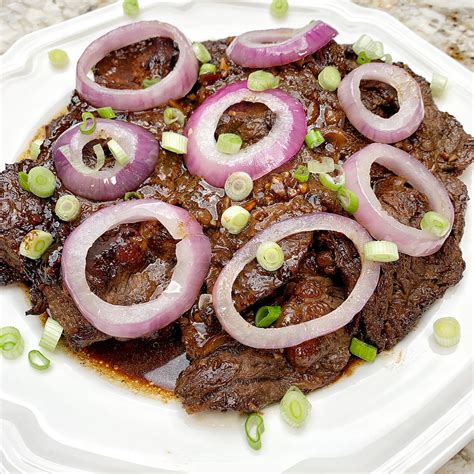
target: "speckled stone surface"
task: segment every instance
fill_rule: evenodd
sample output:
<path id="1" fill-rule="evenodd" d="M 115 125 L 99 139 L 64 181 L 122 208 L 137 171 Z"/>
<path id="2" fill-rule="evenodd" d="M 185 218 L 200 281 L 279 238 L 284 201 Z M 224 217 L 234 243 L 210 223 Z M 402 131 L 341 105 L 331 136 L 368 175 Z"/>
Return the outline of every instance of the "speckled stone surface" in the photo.
<path id="1" fill-rule="evenodd" d="M 463 64 L 474 72 L 474 0 L 433 0 L 429 1 L 411 0 L 352 0 L 361 6 L 375 8 L 388 12 L 421 36 Z M 0 0 L 0 53 L 5 52 L 12 43 L 25 34 L 114 2 L 116 0 Z M 474 473 L 474 441 L 471 441 L 465 448 L 437 472 L 437 474 L 466 473 Z"/>

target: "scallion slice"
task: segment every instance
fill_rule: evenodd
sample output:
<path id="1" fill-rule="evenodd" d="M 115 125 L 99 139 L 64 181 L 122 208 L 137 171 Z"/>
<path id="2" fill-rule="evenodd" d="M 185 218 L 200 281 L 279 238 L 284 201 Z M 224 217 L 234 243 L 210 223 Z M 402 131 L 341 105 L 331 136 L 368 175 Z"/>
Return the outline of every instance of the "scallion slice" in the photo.
<path id="1" fill-rule="evenodd" d="M 36 166 L 31 169 L 28 174 L 28 186 L 30 191 L 35 195 L 42 198 L 46 198 L 53 195 L 56 187 L 56 179 L 54 175 L 50 170 L 43 166 Z"/>
<path id="2" fill-rule="evenodd" d="M 218 151 L 222 153 L 229 154 L 235 154 L 239 152 L 242 144 L 242 140 L 240 136 L 236 134 L 230 133 L 224 133 L 219 135 L 216 146 Z"/>
<path id="3" fill-rule="evenodd" d="M 224 211 L 221 218 L 221 224 L 229 233 L 234 234 L 239 234 L 246 226 L 250 218 L 250 214 L 247 210 L 240 206 L 231 206 Z"/>
<path id="4" fill-rule="evenodd" d="M 166 125 L 169 125 L 175 122 L 179 123 L 181 126 L 184 125 L 185 120 L 185 116 L 182 111 L 177 108 L 167 107 L 164 111 L 164 121 Z"/>
<path id="5" fill-rule="evenodd" d="M 38 157 L 40 153 L 41 149 L 41 145 L 43 144 L 43 140 L 38 140 L 40 139 L 33 141 L 30 146 L 30 157 L 32 160 L 36 160 Z"/>
<path id="6" fill-rule="evenodd" d="M 105 154 L 103 149 L 101 145 L 97 144 L 93 146 L 93 150 L 96 156 L 96 163 L 94 168 L 97 172 L 98 171 L 104 166 L 105 162 Z"/>
<path id="7" fill-rule="evenodd" d="M 270 326 L 276 321 L 277 321 L 281 313 L 281 306 L 263 306 L 258 309 L 255 316 L 255 325 L 260 328 L 265 328 Z"/>
<path id="8" fill-rule="evenodd" d="M 359 53 L 356 60 L 357 64 L 361 65 L 366 64 L 371 62 L 371 59 L 370 59 L 365 51 L 363 51 Z"/>
<path id="9" fill-rule="evenodd" d="M 335 91 L 338 87 L 341 81 L 341 77 L 340 73 L 336 67 L 332 66 L 325 66 L 318 76 L 318 81 L 320 85 L 324 90 L 331 91 Z"/>
<path id="10" fill-rule="evenodd" d="M 209 63 L 204 63 L 206 64 L 202 64 L 199 70 L 199 75 L 211 74 L 216 72 L 217 70 L 217 66 L 213 64 Z"/>
<path id="11" fill-rule="evenodd" d="M 249 174 L 245 172 L 233 172 L 227 179 L 224 186 L 225 191 L 228 197 L 235 201 L 241 201 L 249 196 L 253 189 L 253 181 Z"/>
<path id="12" fill-rule="evenodd" d="M 454 346 L 458 344 L 460 340 L 461 331 L 459 322 L 453 317 L 444 317 L 435 321 L 433 325 L 434 337 L 437 343 L 438 344 L 443 347 L 450 347 Z"/>
<path id="13" fill-rule="evenodd" d="M 79 127 L 80 130 L 82 134 L 90 135 L 91 134 L 95 131 L 96 127 L 96 119 L 94 115 L 90 112 L 86 112 L 82 113 L 82 118 L 83 122 Z"/>
<path id="14" fill-rule="evenodd" d="M 344 186 L 346 181 L 345 174 L 343 168 L 339 165 L 335 165 L 335 169 L 339 173 L 334 177 L 327 173 L 323 173 L 319 174 L 319 180 L 322 185 L 327 188 L 333 191 L 337 191 Z"/>
<path id="15" fill-rule="evenodd" d="M 188 139 L 183 135 L 177 133 L 171 132 L 163 132 L 162 134 L 161 145 L 163 149 L 173 152 L 177 154 L 185 154 L 187 151 L 187 145 Z"/>
<path id="16" fill-rule="evenodd" d="M 147 78 L 142 81 L 142 87 L 144 88 L 148 88 L 158 83 L 161 79 L 159 78 Z"/>
<path id="17" fill-rule="evenodd" d="M 21 170 L 18 174 L 18 181 L 21 188 L 26 191 L 30 191 L 28 184 L 28 175 L 26 172 L 22 171 Z"/>
<path id="18" fill-rule="evenodd" d="M 288 11 L 288 1 L 286 0 L 272 0 L 271 6 L 270 9 L 271 15 L 276 18 L 280 18 L 285 17 Z"/>
<path id="19" fill-rule="evenodd" d="M 57 200 L 55 207 L 55 213 L 62 221 L 69 222 L 74 220 L 78 217 L 80 213 L 81 207 L 80 201 L 73 195 L 63 195 Z"/>
<path id="20" fill-rule="evenodd" d="M 111 107 L 103 107 L 96 109 L 97 112 L 100 117 L 106 119 L 111 119 L 116 118 L 116 115 L 114 111 Z"/>
<path id="21" fill-rule="evenodd" d="M 247 88 L 254 91 L 262 91 L 270 89 L 274 89 L 278 87 L 280 79 L 267 71 L 259 70 L 251 73 L 248 77 L 247 84 Z"/>
<path id="22" fill-rule="evenodd" d="M 270 241 L 266 241 L 261 244 L 258 248 L 256 256 L 258 262 L 265 270 L 270 271 L 275 271 L 279 269 L 284 263 L 284 254 L 282 248 L 275 242 Z"/>
<path id="23" fill-rule="evenodd" d="M 60 49 L 53 49 L 48 52 L 48 56 L 51 64 L 56 68 L 63 68 L 68 64 L 69 60 L 68 55 L 64 50 Z"/>
<path id="24" fill-rule="evenodd" d="M 121 165 L 123 166 L 127 164 L 129 160 L 128 156 L 123 149 L 116 140 L 112 139 L 107 142 L 107 144 L 109 149 L 112 154 L 117 162 Z"/>
<path id="25" fill-rule="evenodd" d="M 124 194 L 123 200 L 126 201 L 136 199 L 142 199 L 143 197 L 140 193 L 132 191 L 133 192 L 128 192 Z"/>
<path id="26" fill-rule="evenodd" d="M 392 64 L 393 62 L 393 60 L 391 54 L 384 54 L 381 59 L 387 64 Z"/>
<path id="27" fill-rule="evenodd" d="M 450 225 L 448 220 L 442 215 L 436 212 L 432 211 L 427 211 L 424 215 L 420 223 L 420 226 L 423 231 L 430 233 L 440 238 L 446 235 L 449 230 Z"/>
<path id="28" fill-rule="evenodd" d="M 372 241 L 364 243 L 364 254 L 366 259 L 369 260 L 379 262 L 391 262 L 395 261 L 399 259 L 398 249 L 397 244 L 393 242 L 380 240 L 381 241 Z"/>
<path id="29" fill-rule="evenodd" d="M 310 160 L 307 164 L 308 169 L 310 173 L 314 174 L 327 173 L 334 172 L 335 168 L 334 160 L 332 158 L 324 156 L 320 160 Z"/>
<path id="30" fill-rule="evenodd" d="M 248 443 L 252 449 L 257 450 L 261 449 L 261 436 L 264 431 L 264 422 L 262 416 L 256 413 L 252 413 L 247 416 L 245 423 L 245 430 L 246 436 Z"/>
<path id="31" fill-rule="evenodd" d="M 15 359 L 19 357 L 22 353 L 24 349 L 24 342 L 20 332 L 16 327 L 7 326 L 0 328 L 0 351 L 3 357 L 10 359 Z"/>
<path id="32" fill-rule="evenodd" d="M 303 165 L 299 165 L 294 171 L 293 174 L 293 178 L 297 180 L 298 181 L 303 183 L 308 181 L 310 174 L 309 170 L 308 170 L 307 166 Z"/>
<path id="33" fill-rule="evenodd" d="M 325 140 L 321 132 L 318 130 L 310 129 L 307 133 L 305 137 L 305 142 L 308 147 L 308 148 L 313 149 L 318 146 L 325 142 Z"/>
<path id="34" fill-rule="evenodd" d="M 44 327 L 43 332 L 39 344 L 39 346 L 49 351 L 54 352 L 55 349 L 63 332 L 63 327 L 56 321 L 52 318 L 48 317 Z"/>
<path id="35" fill-rule="evenodd" d="M 383 43 L 379 41 L 375 41 L 368 35 L 363 34 L 358 40 L 352 47 L 353 51 L 360 57 L 363 57 L 365 62 L 358 62 L 359 64 L 363 64 L 372 60 L 384 58 L 384 47 Z"/>
<path id="36" fill-rule="evenodd" d="M 138 15 L 139 13 L 139 5 L 138 0 L 124 0 L 122 6 L 124 12 L 126 16 L 134 17 Z"/>
<path id="37" fill-rule="evenodd" d="M 437 73 L 433 73 L 431 82 L 430 87 L 433 97 L 440 97 L 443 93 L 446 87 L 448 80 L 449 79 L 445 76 Z"/>
<path id="38" fill-rule="evenodd" d="M 372 42 L 371 36 L 364 34 L 353 44 L 352 48 L 353 50 L 356 54 L 359 54 L 369 48 Z"/>
<path id="39" fill-rule="evenodd" d="M 39 370 L 45 370 L 49 368 L 50 366 L 50 360 L 39 351 L 37 350 L 33 350 L 28 353 L 28 359 L 30 364 L 34 369 Z"/>
<path id="40" fill-rule="evenodd" d="M 192 45 L 196 58 L 202 63 L 209 63 L 211 60 L 211 56 L 209 52 L 203 44 L 199 42 L 194 42 Z"/>
<path id="41" fill-rule="evenodd" d="M 23 239 L 20 245 L 19 251 L 20 255 L 24 256 L 30 259 L 35 260 L 39 259 L 52 243 L 53 242 L 53 238 L 51 234 L 47 232 L 40 230 L 35 229 L 29 232 Z"/>
<path id="42" fill-rule="evenodd" d="M 302 426 L 310 413 L 312 406 L 305 395 L 299 388 L 292 386 L 288 390 L 280 402 L 280 412 L 283 419 L 290 426 L 296 428 Z"/>
<path id="43" fill-rule="evenodd" d="M 342 186 L 337 190 L 337 196 L 338 200 L 345 211 L 351 214 L 355 213 L 357 211 L 359 204 L 358 198 L 355 193 L 348 189 Z"/>
<path id="44" fill-rule="evenodd" d="M 353 337 L 351 341 L 350 347 L 349 349 L 350 353 L 359 358 L 364 360 L 368 362 L 373 362 L 377 355 L 377 348 L 373 346 L 362 341 L 355 337 Z"/>

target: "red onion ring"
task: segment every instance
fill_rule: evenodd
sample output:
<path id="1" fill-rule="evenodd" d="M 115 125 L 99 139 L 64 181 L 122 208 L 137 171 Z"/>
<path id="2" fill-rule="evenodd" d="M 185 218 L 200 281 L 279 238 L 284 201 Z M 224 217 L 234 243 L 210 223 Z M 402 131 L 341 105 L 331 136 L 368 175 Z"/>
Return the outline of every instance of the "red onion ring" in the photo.
<path id="1" fill-rule="evenodd" d="M 364 306 L 376 288 L 379 278 L 380 264 L 365 259 L 363 249 L 364 244 L 372 240 L 367 231 L 354 220 L 335 214 L 316 212 L 299 217 L 277 222 L 255 236 L 243 247 L 237 251 L 232 259 L 221 272 L 213 288 L 213 303 L 218 319 L 225 330 L 234 338 L 243 344 L 251 347 L 265 349 L 273 349 L 291 347 L 334 331 L 349 323 L 352 319 Z M 264 241 L 278 241 L 295 233 L 322 230 L 334 231 L 342 233 L 352 240 L 360 254 L 362 267 L 360 275 L 353 290 L 348 297 L 338 308 L 322 317 L 296 325 L 278 328 L 258 328 L 248 323 L 236 310 L 232 298 L 232 287 L 235 280 L 246 264 L 255 258 L 258 247 Z"/>
<path id="2" fill-rule="evenodd" d="M 317 21 L 299 29 L 292 29 L 286 28 L 266 30 L 250 31 L 236 37 L 227 49 L 227 54 L 235 63 L 245 67 L 258 68 L 264 68 L 284 65 L 301 59 L 315 52 L 324 46 L 337 35 L 337 31 L 327 24 L 321 21 Z"/>
<path id="3" fill-rule="evenodd" d="M 406 254 L 417 257 L 433 254 L 440 248 L 450 233 L 454 220 L 454 210 L 448 194 L 442 183 L 419 161 L 407 153 L 390 145 L 378 144 L 370 144 L 350 157 L 343 165 L 346 178 L 346 187 L 350 189 L 359 197 L 359 207 L 354 215 L 355 219 L 367 229 L 375 239 L 392 241 L 396 243 L 400 251 Z M 425 231 L 402 224 L 384 211 L 371 186 L 370 179 L 370 172 L 371 166 L 375 161 L 405 179 L 416 189 L 426 195 L 433 210 L 443 215 L 450 223 L 449 230 L 444 237 L 440 238 Z"/>
<path id="4" fill-rule="evenodd" d="M 158 160 L 159 150 L 159 145 L 152 133 L 137 125 L 117 120 L 96 119 L 96 130 L 87 136 L 79 131 L 80 124 L 76 124 L 64 132 L 54 143 L 52 151 L 57 174 L 67 189 L 78 195 L 89 199 L 100 200 L 112 200 L 123 196 L 126 192 L 134 190 L 152 173 Z M 112 168 L 97 171 L 85 165 L 82 156 L 83 147 L 89 142 L 101 137 L 110 137 L 116 140 L 126 153 L 129 158 L 128 164 L 122 166 L 117 161 Z"/>
<path id="5" fill-rule="evenodd" d="M 251 91 L 247 87 L 247 81 L 239 81 L 221 89 L 207 98 L 192 114 L 185 127 L 185 134 L 188 138 L 187 153 L 184 158 L 190 173 L 203 177 L 209 184 L 219 187 L 223 187 L 228 176 L 234 172 L 241 171 L 247 172 L 254 180 L 266 174 L 292 158 L 299 150 L 303 144 L 307 129 L 305 112 L 301 103 L 280 89 L 275 89 L 258 92 Z M 222 153 L 217 150 L 214 135 L 220 117 L 229 106 L 243 101 L 259 102 L 268 106 L 276 115 L 276 120 L 269 134 L 258 142 L 243 149 L 236 154 L 230 155 Z"/>
<path id="6" fill-rule="evenodd" d="M 97 107 L 109 106 L 116 110 L 139 111 L 155 107 L 166 102 L 171 99 L 180 99 L 189 92 L 196 81 L 198 74 L 198 62 L 193 51 L 191 43 L 181 31 L 171 25 L 157 21 L 142 21 L 129 24 L 115 29 L 95 40 L 84 51 L 77 64 L 76 75 L 76 88 L 79 94 L 91 104 Z M 87 77 L 89 70 L 110 52 L 147 39 L 158 36 L 172 39 L 179 47 L 179 57 L 174 69 L 156 84 L 145 89 L 135 90 L 123 90 L 107 88 L 96 83 Z"/>
<path id="7" fill-rule="evenodd" d="M 338 88 L 337 92 L 340 103 L 351 124 L 362 134 L 373 141 L 383 143 L 394 143 L 408 137 L 417 130 L 424 117 L 424 107 L 420 87 L 413 77 L 403 69 L 393 65 L 378 63 L 370 63 L 359 66 L 344 78 Z M 369 111 L 361 101 L 360 84 L 361 80 L 377 80 L 388 84 L 397 90 L 399 105 L 399 111 L 389 118 L 383 118 Z"/>
<path id="8" fill-rule="evenodd" d="M 132 338 L 144 336 L 167 325 L 177 319 L 192 306 L 198 295 L 210 264 L 211 250 L 209 239 L 202 233 L 202 229 L 198 222 L 184 209 L 154 199 L 145 199 L 125 202 L 101 209 L 82 222 L 68 237 L 64 245 L 61 262 L 62 279 L 80 312 L 94 327 L 107 334 L 114 337 Z M 177 263 L 168 286 L 157 299 L 144 303 L 129 306 L 113 305 L 103 300 L 92 292 L 86 279 L 86 257 L 89 249 L 102 234 L 120 224 L 140 222 L 155 219 L 162 223 L 173 238 L 181 240 L 176 245 Z"/>

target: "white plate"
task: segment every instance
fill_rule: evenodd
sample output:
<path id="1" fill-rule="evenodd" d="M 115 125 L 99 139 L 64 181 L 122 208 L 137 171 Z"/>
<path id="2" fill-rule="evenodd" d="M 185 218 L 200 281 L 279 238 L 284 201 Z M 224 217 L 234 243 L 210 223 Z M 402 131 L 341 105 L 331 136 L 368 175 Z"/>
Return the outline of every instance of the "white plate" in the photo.
<path id="1" fill-rule="evenodd" d="M 164 403 L 129 391 L 109 382 L 62 353 L 54 354 L 52 368 L 46 374 L 31 370 L 25 357 L 15 361 L 2 361 L 2 459 L 4 472 L 59 471 L 220 471 L 231 470 L 328 472 L 382 470 L 429 472 L 439 467 L 472 437 L 472 313 L 468 288 L 474 288 L 472 239 L 473 235 L 473 205 L 468 210 L 466 233 L 463 242 L 464 259 L 470 262 L 461 283 L 451 290 L 424 315 L 417 328 L 392 351 L 379 356 L 374 364 L 359 367 L 353 375 L 309 396 L 314 408 L 307 426 L 300 431 L 290 429 L 281 421 L 277 405 L 266 409 L 262 451 L 254 452 L 247 446 L 242 426 L 243 418 L 235 414 L 207 414 L 188 416 L 177 402 Z M 86 45 L 101 34 L 126 22 L 119 3 L 23 37 L 3 56 L 1 65 L 2 123 L 2 159 L 12 163 L 27 144 L 38 127 L 45 123 L 67 103 L 74 84 L 74 64 Z M 352 42 L 365 32 L 382 41 L 395 60 L 404 60 L 418 73 L 430 79 L 433 70 L 449 74 L 449 87 L 439 104 L 442 109 L 452 111 L 469 132 L 473 133 L 472 108 L 471 73 L 386 14 L 342 2 L 292 0 L 286 25 L 300 26 L 315 18 L 324 19 L 339 30 L 338 42 Z M 142 1 L 140 19 L 159 19 L 176 25 L 192 39 L 218 38 L 252 29 L 270 28 L 275 24 L 268 12 L 269 1 Z M 37 317 L 23 317 L 28 304 L 19 288 L 9 287 L 1 290 L 2 325 L 11 324 L 20 328 L 29 349 L 37 344 L 41 331 Z M 443 351 L 432 345 L 431 326 L 434 318 L 446 315 L 456 316 L 462 324 L 462 340 L 456 349 Z M 63 73 L 51 69 L 46 52 L 55 46 L 68 50 L 72 63 Z M 470 185 L 471 173 L 464 178 Z"/>

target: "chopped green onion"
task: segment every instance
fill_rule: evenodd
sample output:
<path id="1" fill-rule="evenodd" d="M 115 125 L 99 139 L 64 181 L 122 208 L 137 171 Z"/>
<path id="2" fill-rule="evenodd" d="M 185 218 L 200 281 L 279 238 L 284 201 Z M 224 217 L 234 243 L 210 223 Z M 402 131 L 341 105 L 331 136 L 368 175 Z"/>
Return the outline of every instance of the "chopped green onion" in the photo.
<path id="1" fill-rule="evenodd" d="M 271 326 L 279 317 L 281 313 L 281 306 L 264 306 L 259 308 L 256 314 L 255 319 L 255 323 L 257 327 L 261 328 L 265 328 Z"/>
<path id="2" fill-rule="evenodd" d="M 22 353 L 24 349 L 24 342 L 22 337 L 18 329 L 10 326 L 0 328 L 0 351 L 3 357 L 10 359 L 15 359 L 19 357 Z"/>
<path id="3" fill-rule="evenodd" d="M 327 173 L 323 173 L 319 174 L 319 180 L 322 185 L 327 188 L 333 191 L 337 191 L 344 186 L 346 180 L 345 175 L 343 168 L 339 165 L 335 165 L 335 169 L 340 173 L 334 177 Z"/>
<path id="4" fill-rule="evenodd" d="M 351 214 L 355 213 L 357 211 L 359 204 L 358 198 L 355 193 L 348 189 L 342 186 L 338 189 L 337 193 L 337 197 L 339 202 L 345 211 Z"/>
<path id="5" fill-rule="evenodd" d="M 308 181 L 310 174 L 308 168 L 304 165 L 300 165 L 294 170 L 293 174 L 293 178 L 303 183 Z"/>
<path id="6" fill-rule="evenodd" d="M 142 87 L 144 88 L 148 88 L 158 83 L 161 79 L 159 78 L 151 78 L 149 79 L 147 78 L 142 81 Z"/>
<path id="7" fill-rule="evenodd" d="M 43 140 L 38 140 L 40 139 L 33 141 L 30 146 L 30 157 L 32 160 L 36 160 L 37 159 L 39 155 L 41 150 L 41 146 L 43 142 Z"/>
<path id="8" fill-rule="evenodd" d="M 341 77 L 340 73 L 336 67 L 332 66 L 325 66 L 318 76 L 318 81 L 320 85 L 324 90 L 331 91 L 335 91 L 338 87 L 341 81 Z"/>
<path id="9" fill-rule="evenodd" d="M 69 222 L 74 220 L 78 217 L 80 213 L 81 207 L 80 201 L 73 195 L 63 195 L 57 200 L 55 207 L 55 213 L 62 221 Z"/>
<path id="10" fill-rule="evenodd" d="M 267 71 L 259 70 L 251 73 L 248 77 L 247 84 L 247 88 L 254 91 L 262 91 L 270 89 L 274 89 L 278 87 L 280 79 Z"/>
<path id="11" fill-rule="evenodd" d="M 93 150 L 96 156 L 96 163 L 94 168 L 97 172 L 98 171 L 104 166 L 105 160 L 105 154 L 103 149 L 101 145 L 97 144 L 93 146 Z"/>
<path id="12" fill-rule="evenodd" d="M 272 0 L 271 6 L 270 9 L 271 15 L 276 18 L 281 18 L 285 16 L 287 14 L 288 10 L 288 1 L 286 0 Z"/>
<path id="13" fill-rule="evenodd" d="M 183 135 L 177 133 L 171 132 L 163 132 L 161 142 L 161 146 L 166 150 L 173 152 L 177 154 L 185 154 L 187 151 L 187 145 L 188 139 Z"/>
<path id="14" fill-rule="evenodd" d="M 238 234 L 244 229 L 248 222 L 250 217 L 250 213 L 247 210 L 240 206 L 231 206 L 224 211 L 221 218 L 221 223 L 224 228 L 228 230 L 229 233 L 234 234 Z"/>
<path id="15" fill-rule="evenodd" d="M 432 211 L 427 211 L 424 215 L 420 223 L 420 226 L 423 231 L 430 233 L 440 238 L 446 235 L 449 230 L 450 225 L 448 220 L 442 215 L 436 212 Z"/>
<path id="16" fill-rule="evenodd" d="M 28 186 L 31 192 L 38 197 L 45 198 L 49 197 L 53 195 L 56 187 L 56 179 L 54 175 L 50 170 L 43 166 L 38 166 L 31 169 L 28 174 Z"/>
<path id="17" fill-rule="evenodd" d="M 126 201 L 133 199 L 142 199 L 143 197 L 140 193 L 136 192 L 128 192 L 126 193 L 125 194 L 123 198 L 125 202 Z"/>
<path id="18" fill-rule="evenodd" d="M 50 366 L 50 360 L 41 353 L 41 352 L 37 350 L 33 350 L 29 352 L 28 357 L 29 362 L 32 367 L 37 370 L 45 370 L 49 368 Z"/>
<path id="19" fill-rule="evenodd" d="M 387 64 L 392 64 L 393 62 L 393 60 L 391 54 L 384 54 L 381 59 Z"/>
<path id="20" fill-rule="evenodd" d="M 369 58 L 369 59 L 373 60 L 380 59 L 383 57 L 384 53 L 384 46 L 382 42 L 378 41 L 372 41 L 370 47 L 366 48 L 365 52 Z"/>
<path id="21" fill-rule="evenodd" d="M 261 244 L 258 248 L 256 256 L 258 262 L 265 270 L 270 271 L 276 271 L 283 265 L 284 261 L 284 254 L 282 248 L 275 242 L 270 241 L 266 241 Z"/>
<path id="22" fill-rule="evenodd" d="M 446 87 L 448 80 L 449 79 L 445 76 L 437 73 L 433 73 L 432 78 L 432 80 L 430 86 L 433 98 L 434 97 L 440 97 L 443 93 Z"/>
<path id="23" fill-rule="evenodd" d="M 117 162 L 121 165 L 123 166 L 127 164 L 129 160 L 128 156 L 121 146 L 120 146 L 118 142 L 113 139 L 112 139 L 107 142 L 107 144 L 109 149 L 112 154 Z"/>
<path id="24" fill-rule="evenodd" d="M 164 110 L 164 121 L 166 125 L 169 125 L 175 122 L 177 122 L 181 125 L 183 125 L 185 120 L 185 116 L 182 111 L 176 108 L 168 107 Z"/>
<path id="25" fill-rule="evenodd" d="M 366 64 L 371 62 L 371 60 L 368 56 L 365 51 L 362 51 L 362 52 L 358 54 L 356 61 L 358 65 Z"/>
<path id="26" fill-rule="evenodd" d="M 433 325 L 435 341 L 442 347 L 451 347 L 459 344 L 461 332 L 459 322 L 455 318 L 451 317 L 444 317 L 444 318 L 437 319 Z"/>
<path id="27" fill-rule="evenodd" d="M 325 140 L 321 132 L 318 130 L 310 129 L 307 133 L 305 137 L 305 142 L 308 147 L 308 148 L 313 149 L 318 146 L 325 142 Z"/>
<path id="28" fill-rule="evenodd" d="M 373 362 L 377 355 L 377 348 L 373 346 L 362 341 L 355 337 L 353 337 L 351 341 L 350 347 L 349 349 L 350 353 L 359 358 L 364 360 L 368 362 Z"/>
<path id="29" fill-rule="evenodd" d="M 325 156 L 321 158 L 321 161 L 317 160 L 310 160 L 307 164 L 309 172 L 313 174 L 326 173 L 333 172 L 335 168 L 334 159 Z"/>
<path id="30" fill-rule="evenodd" d="M 97 112 L 100 117 L 106 119 L 111 119 L 116 118 L 116 115 L 114 111 L 111 107 L 103 107 L 96 109 Z"/>
<path id="31" fill-rule="evenodd" d="M 67 53 L 64 50 L 60 49 L 53 49 L 48 52 L 48 56 L 51 63 L 55 68 L 63 68 L 68 64 L 69 60 Z"/>
<path id="32" fill-rule="evenodd" d="M 53 238 L 51 234 L 47 232 L 40 230 L 35 229 L 29 232 L 23 239 L 20 245 L 19 251 L 20 255 L 24 256 L 30 259 L 35 260 L 39 259 L 52 243 L 53 242 Z"/>
<path id="33" fill-rule="evenodd" d="M 139 7 L 138 0 L 124 0 L 122 5 L 124 13 L 128 16 L 133 17 L 137 16 L 139 12 Z"/>
<path id="34" fill-rule="evenodd" d="M 312 406 L 305 395 L 299 388 L 292 386 L 288 390 L 280 402 L 280 412 L 283 419 L 289 426 L 297 428 L 303 425 L 311 410 Z"/>
<path id="35" fill-rule="evenodd" d="M 366 259 L 369 260 L 379 262 L 391 262 L 395 261 L 399 259 L 398 249 L 397 244 L 393 242 L 380 240 L 381 241 L 372 241 L 364 243 L 364 254 Z"/>
<path id="36" fill-rule="evenodd" d="M 222 153 L 229 154 L 235 154 L 239 152 L 242 144 L 242 140 L 239 135 L 231 133 L 224 133 L 219 135 L 217 142 L 217 150 Z"/>
<path id="37" fill-rule="evenodd" d="M 364 34 L 354 43 L 352 47 L 353 51 L 357 54 L 359 54 L 369 48 L 372 42 L 371 36 Z"/>
<path id="38" fill-rule="evenodd" d="M 80 130 L 82 134 L 90 135 L 91 134 L 95 131 L 96 127 L 96 119 L 94 115 L 90 112 L 86 112 L 82 113 L 82 118 L 83 122 L 79 127 Z"/>
<path id="39" fill-rule="evenodd" d="M 30 191 L 28 184 L 28 175 L 26 172 L 22 171 L 21 170 L 18 174 L 18 181 L 21 188 L 26 191 Z"/>
<path id="40" fill-rule="evenodd" d="M 54 351 L 63 332 L 63 327 L 56 321 L 52 318 L 48 317 L 43 330 L 42 336 L 38 345 L 49 351 L 54 352 Z"/>
<path id="41" fill-rule="evenodd" d="M 253 189 L 253 181 L 249 174 L 245 172 L 233 172 L 227 179 L 224 186 L 225 192 L 229 198 L 235 201 L 241 201 L 249 196 Z"/>
<path id="42" fill-rule="evenodd" d="M 209 63 L 204 63 L 206 64 L 202 64 L 199 70 L 199 75 L 211 74 L 216 72 L 217 70 L 217 66 L 213 64 Z"/>
<path id="43" fill-rule="evenodd" d="M 381 59 L 384 55 L 384 46 L 382 42 L 378 41 L 373 41 L 371 37 L 367 35 L 362 35 L 352 48 L 355 53 L 360 56 L 363 52 L 365 57 L 368 61 L 365 62 L 370 62 L 370 60 Z M 364 64 L 363 62 L 359 62 L 359 64 Z"/>
<path id="44" fill-rule="evenodd" d="M 252 449 L 257 450 L 261 449 L 261 436 L 264 431 L 264 422 L 262 416 L 256 413 L 252 413 L 247 416 L 245 423 L 245 431 L 248 443 Z"/>
<path id="45" fill-rule="evenodd" d="M 209 52 L 203 44 L 199 42 L 194 42 L 192 45 L 196 58 L 202 63 L 209 63 L 211 60 L 211 56 Z"/>

